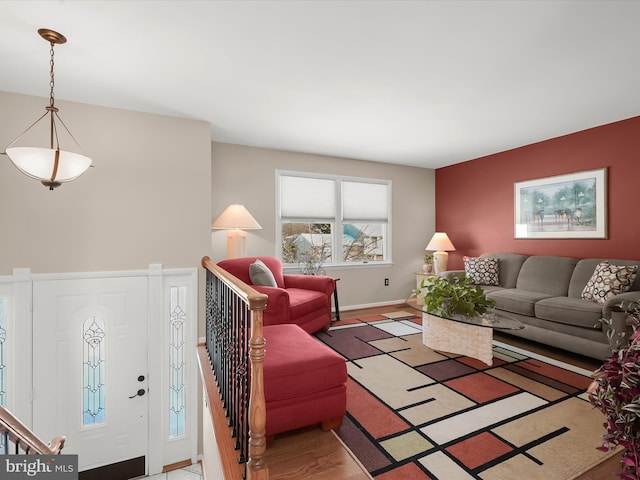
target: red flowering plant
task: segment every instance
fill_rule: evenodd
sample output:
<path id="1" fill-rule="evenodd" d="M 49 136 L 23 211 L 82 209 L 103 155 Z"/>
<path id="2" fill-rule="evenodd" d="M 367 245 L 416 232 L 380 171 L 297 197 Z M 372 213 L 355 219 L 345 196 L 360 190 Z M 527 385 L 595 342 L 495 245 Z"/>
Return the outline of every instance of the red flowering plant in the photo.
<path id="1" fill-rule="evenodd" d="M 636 301 L 622 304 L 613 310 L 621 313 L 630 321 L 632 333 L 626 340 L 624 332 L 619 333 L 610 327 L 608 333 L 614 349 L 612 354 L 599 369 L 592 374 L 594 380 L 588 390 L 590 402 L 605 414 L 606 420 L 604 424 L 606 431 L 603 435 L 603 444 L 597 449 L 607 452 L 619 446 L 624 448 L 621 460 L 621 470 L 617 475 L 624 480 L 640 480 L 640 303 Z M 611 327 L 611 319 L 602 321 Z"/>

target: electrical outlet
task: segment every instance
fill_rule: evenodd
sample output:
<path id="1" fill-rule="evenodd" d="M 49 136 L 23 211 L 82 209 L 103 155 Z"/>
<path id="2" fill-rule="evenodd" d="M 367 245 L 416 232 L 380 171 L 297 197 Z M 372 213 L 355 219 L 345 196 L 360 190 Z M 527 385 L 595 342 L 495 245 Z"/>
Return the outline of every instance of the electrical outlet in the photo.
<path id="1" fill-rule="evenodd" d="M 389 278 L 385 278 L 384 280 L 384 284 L 385 286 L 389 286 L 390 282 L 389 284 Z"/>

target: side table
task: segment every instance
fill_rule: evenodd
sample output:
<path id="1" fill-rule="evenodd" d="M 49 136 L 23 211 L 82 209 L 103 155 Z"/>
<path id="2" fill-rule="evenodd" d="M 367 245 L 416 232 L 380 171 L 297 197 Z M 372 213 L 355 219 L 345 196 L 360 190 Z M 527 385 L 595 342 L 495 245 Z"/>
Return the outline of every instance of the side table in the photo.
<path id="1" fill-rule="evenodd" d="M 339 278 L 334 278 L 334 290 L 333 294 L 334 300 L 334 308 L 335 310 L 332 316 L 332 321 L 339 321 L 340 319 L 340 315 L 338 297 L 337 282 L 341 279 Z"/>
<path id="2" fill-rule="evenodd" d="M 418 272 L 414 272 L 416 277 L 416 289 L 420 289 L 422 281 L 426 279 L 435 277 L 437 275 L 433 273 L 426 273 L 423 271 L 416 271 Z"/>

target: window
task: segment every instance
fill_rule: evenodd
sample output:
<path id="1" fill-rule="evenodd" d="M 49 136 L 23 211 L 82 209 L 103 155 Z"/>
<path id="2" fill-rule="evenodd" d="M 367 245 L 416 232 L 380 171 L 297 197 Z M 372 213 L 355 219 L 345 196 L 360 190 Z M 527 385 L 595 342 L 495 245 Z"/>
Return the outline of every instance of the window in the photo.
<path id="1" fill-rule="evenodd" d="M 285 265 L 300 265 L 306 273 L 322 273 L 321 265 L 361 264 L 390 261 L 390 236 L 391 182 L 387 180 L 380 180 L 332 176 L 276 171 L 278 211 L 277 244 L 281 245 L 281 257 Z"/>
<path id="2" fill-rule="evenodd" d="M 171 294 L 170 307 L 169 364 L 169 430 L 170 438 L 174 438 L 184 436 L 186 431 L 186 380 L 185 376 L 186 362 L 186 324 L 187 318 L 186 309 L 187 287 L 173 286 L 170 289 Z"/>
<path id="3" fill-rule="evenodd" d="M 83 426 L 87 426 L 105 423 L 106 355 L 106 335 L 104 319 L 98 316 L 89 316 L 84 321 L 82 325 L 84 343 L 83 348 Z"/>

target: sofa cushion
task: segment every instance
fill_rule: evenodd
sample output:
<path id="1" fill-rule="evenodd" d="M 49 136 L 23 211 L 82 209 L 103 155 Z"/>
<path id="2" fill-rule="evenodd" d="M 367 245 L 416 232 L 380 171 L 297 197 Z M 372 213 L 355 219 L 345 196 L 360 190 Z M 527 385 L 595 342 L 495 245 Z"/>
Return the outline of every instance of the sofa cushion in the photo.
<path id="1" fill-rule="evenodd" d="M 299 326 L 291 324 L 264 326 L 264 336 L 266 341 L 264 367 L 264 381 L 265 399 L 267 403 L 304 396 L 316 392 L 321 392 L 343 384 L 347 381 L 347 373 L 345 359 L 310 335 L 303 331 Z"/>
<path id="2" fill-rule="evenodd" d="M 524 262 L 528 257 L 525 255 L 509 253 L 489 253 L 481 255 L 481 258 L 493 258 L 498 260 L 499 268 L 499 285 L 505 288 L 515 288 L 520 270 Z"/>
<path id="3" fill-rule="evenodd" d="M 587 283 L 591 278 L 597 265 L 602 262 L 607 261 L 611 264 L 616 265 L 637 265 L 640 273 L 640 261 L 617 259 L 593 258 L 579 260 L 574 270 L 569 287 L 569 297 L 581 298 L 582 293 Z M 631 286 L 630 291 L 640 291 L 640 275 L 637 275 L 635 281 Z"/>
<path id="4" fill-rule="evenodd" d="M 606 261 L 598 264 L 595 269 L 591 277 L 584 288 L 581 297 L 587 300 L 590 300 L 602 305 L 610 298 L 618 294 L 628 291 L 636 279 L 638 266 L 637 265 L 627 266 L 613 265 Z"/>
<path id="5" fill-rule="evenodd" d="M 250 264 L 249 269 L 249 274 L 251 282 L 254 285 L 262 286 L 277 287 L 277 283 L 273 274 L 270 270 L 260 259 L 256 259 L 254 263 Z"/>
<path id="6" fill-rule="evenodd" d="M 472 257 L 464 256 L 463 258 L 465 270 L 465 275 L 469 278 L 471 278 L 474 284 L 481 285 L 495 286 L 499 285 L 499 267 L 498 260 L 488 257 Z"/>
<path id="7" fill-rule="evenodd" d="M 491 292 L 501 290 L 505 289 L 504 288 L 500 286 L 496 286 L 482 285 L 481 287 L 483 291 L 485 294 L 486 295 Z"/>
<path id="8" fill-rule="evenodd" d="M 569 285 L 568 296 L 571 297 L 581 299 L 582 297 L 582 293 L 587 283 L 592 276 L 597 265 L 607 259 L 601 258 L 590 258 L 588 259 L 583 259 L 579 260 L 574 269 Z"/>
<path id="9" fill-rule="evenodd" d="M 549 296 L 567 296 L 569 284 L 577 259 L 567 257 L 551 256 L 530 256 L 523 264 L 516 284 L 516 288 L 528 291 L 543 293 Z"/>
<path id="10" fill-rule="evenodd" d="M 291 315 L 292 318 L 299 318 L 317 310 L 327 310 L 327 296 L 322 292 L 296 288 L 289 288 L 286 290 L 289 295 L 289 303 Z"/>
<path id="11" fill-rule="evenodd" d="M 535 316 L 535 306 L 536 302 L 552 296 L 538 292 L 519 289 L 501 289 L 486 293 L 487 298 L 495 300 L 495 308 L 504 311 L 527 316 Z"/>
<path id="12" fill-rule="evenodd" d="M 602 325 L 600 321 L 603 315 L 602 306 L 590 301 L 581 299 L 566 297 L 551 297 L 537 302 L 535 306 L 535 316 L 541 319 L 564 324 L 593 329 L 602 329 Z"/>

